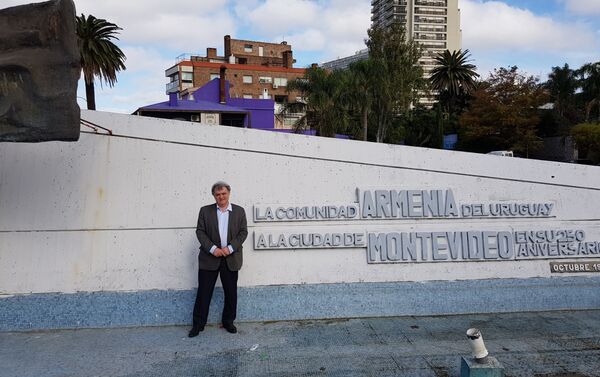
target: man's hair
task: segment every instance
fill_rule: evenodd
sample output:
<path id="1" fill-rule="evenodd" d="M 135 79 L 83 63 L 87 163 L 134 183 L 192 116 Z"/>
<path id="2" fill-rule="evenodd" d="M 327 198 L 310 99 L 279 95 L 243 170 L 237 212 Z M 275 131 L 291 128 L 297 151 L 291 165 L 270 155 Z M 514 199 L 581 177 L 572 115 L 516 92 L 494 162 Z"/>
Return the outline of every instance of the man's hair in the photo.
<path id="1" fill-rule="evenodd" d="M 230 185 L 223 181 L 218 181 L 212 185 L 211 192 L 214 195 L 216 191 L 222 189 L 222 188 L 226 188 L 229 193 L 231 190 L 231 189 Z"/>

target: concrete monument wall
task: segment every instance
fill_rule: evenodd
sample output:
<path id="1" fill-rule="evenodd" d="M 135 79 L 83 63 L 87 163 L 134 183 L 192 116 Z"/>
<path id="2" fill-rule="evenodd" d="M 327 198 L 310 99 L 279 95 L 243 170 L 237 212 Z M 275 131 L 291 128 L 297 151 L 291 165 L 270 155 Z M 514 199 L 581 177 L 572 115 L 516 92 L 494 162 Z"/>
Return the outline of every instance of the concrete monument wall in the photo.
<path id="1" fill-rule="evenodd" d="M 213 201 L 209 187 L 219 179 L 232 185 L 232 201 L 246 208 L 250 228 L 240 278 L 239 321 L 539 310 L 600 308 L 600 265 L 600 168 L 596 167 L 285 134 L 98 112 L 82 111 L 82 118 L 112 130 L 114 136 L 83 129 L 78 143 L 0 144 L 0 330 L 51 328 L 185 324 L 190 323 L 196 284 L 198 243 L 194 232 L 199 206 Z M 218 321 L 222 297 L 217 290 L 211 309 L 211 321 Z"/>

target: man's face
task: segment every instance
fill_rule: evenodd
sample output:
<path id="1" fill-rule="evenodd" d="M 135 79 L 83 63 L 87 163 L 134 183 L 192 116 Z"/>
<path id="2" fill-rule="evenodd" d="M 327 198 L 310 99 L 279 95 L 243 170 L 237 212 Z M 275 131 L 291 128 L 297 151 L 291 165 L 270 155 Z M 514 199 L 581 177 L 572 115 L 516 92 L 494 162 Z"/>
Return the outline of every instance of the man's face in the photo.
<path id="1" fill-rule="evenodd" d="M 228 205 L 229 201 L 230 192 L 224 187 L 221 188 L 216 190 L 215 191 L 213 195 L 215 199 L 218 206 L 221 207 L 225 207 Z"/>

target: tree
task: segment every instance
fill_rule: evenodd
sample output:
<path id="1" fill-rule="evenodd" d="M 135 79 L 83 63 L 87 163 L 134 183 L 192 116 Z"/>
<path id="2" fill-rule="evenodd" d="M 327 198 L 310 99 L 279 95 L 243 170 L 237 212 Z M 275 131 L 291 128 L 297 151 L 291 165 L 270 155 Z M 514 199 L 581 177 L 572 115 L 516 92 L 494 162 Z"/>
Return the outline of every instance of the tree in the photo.
<path id="1" fill-rule="evenodd" d="M 360 115 L 362 132 L 361 135 L 362 140 L 367 141 L 368 119 L 371 109 L 373 101 L 373 93 L 375 89 L 375 82 L 374 77 L 377 75 L 376 68 L 371 59 L 363 60 L 351 63 L 348 68 L 348 86 L 346 89 L 350 95 L 351 106 L 357 109 Z"/>
<path id="2" fill-rule="evenodd" d="M 303 101 L 288 104 L 283 113 L 301 113 L 305 114 L 294 123 L 294 131 L 299 132 L 309 129 L 315 130 L 317 135 L 321 136 L 334 137 L 336 133 L 344 133 L 347 129 L 349 117 L 345 88 L 347 77 L 345 71 L 335 71 L 331 72 L 318 67 L 312 67 L 307 69 L 303 78 L 290 81 L 287 88 L 288 92 L 298 91 Z"/>
<path id="3" fill-rule="evenodd" d="M 585 156 L 594 163 L 596 164 L 600 163 L 600 124 L 585 123 L 574 126 L 572 130 L 572 134 L 579 149 L 580 156 Z"/>
<path id="4" fill-rule="evenodd" d="M 586 123 L 590 120 L 591 111 L 595 105 L 598 110 L 598 115 L 597 122 L 600 122 L 600 62 L 595 63 L 589 63 L 582 66 L 578 71 L 582 90 L 587 102 L 586 109 Z"/>
<path id="5" fill-rule="evenodd" d="M 367 30 L 369 38 L 365 41 L 369 51 L 369 58 L 376 74 L 372 76 L 373 81 L 372 104 L 372 116 L 377 127 L 376 142 L 383 142 L 386 138 L 389 130 L 395 119 L 408 116 L 411 106 L 417 102 L 419 93 L 423 93 L 426 88 L 426 81 L 423 77 L 423 71 L 418 63 L 421 56 L 421 50 L 417 42 L 411 39 L 407 39 L 404 27 L 400 23 L 395 23 L 386 28 L 375 28 Z"/>
<path id="6" fill-rule="evenodd" d="M 87 104 L 89 110 L 96 110 L 94 80 L 96 76 L 111 87 L 117 82 L 116 72 L 126 69 L 124 62 L 126 58 L 121 49 L 112 42 L 113 39 L 118 40 L 116 35 L 121 28 L 114 24 L 103 19 L 99 19 L 91 15 L 87 16 L 83 15 L 76 17 L 76 29 L 82 69 L 85 83 Z"/>
<path id="7" fill-rule="evenodd" d="M 575 92 L 578 86 L 578 82 L 574 70 L 570 69 L 569 65 L 565 64 L 562 68 L 557 66 L 553 67 L 545 86 L 549 91 L 554 104 L 554 108 L 561 117 L 564 117 L 567 110 L 573 103 Z"/>
<path id="8" fill-rule="evenodd" d="M 548 100 L 547 94 L 536 78 L 520 74 L 517 67 L 495 69 L 487 80 L 478 85 L 478 89 L 473 92 L 473 99 L 468 110 L 459 117 L 459 134 L 461 138 L 461 148 L 479 152 L 488 152 L 492 150 L 499 150 L 510 149 L 527 156 L 529 152 L 539 148 L 543 141 L 536 135 L 540 117 L 538 108 Z"/>
<path id="9" fill-rule="evenodd" d="M 434 59 L 437 66 L 431 71 L 430 82 L 433 89 L 439 92 L 440 102 L 447 102 L 443 105 L 448 113 L 453 113 L 454 106 L 459 96 L 467 94 L 476 88 L 476 80 L 479 76 L 475 71 L 477 67 L 473 64 L 469 63 L 469 49 L 463 51 L 459 50 L 451 52 L 447 50 L 437 55 Z"/>
<path id="10" fill-rule="evenodd" d="M 443 148 L 444 128 L 441 111 L 438 105 L 430 109 L 418 104 L 411 112 L 411 116 L 403 121 L 404 140 L 405 145 L 433 148 Z"/>

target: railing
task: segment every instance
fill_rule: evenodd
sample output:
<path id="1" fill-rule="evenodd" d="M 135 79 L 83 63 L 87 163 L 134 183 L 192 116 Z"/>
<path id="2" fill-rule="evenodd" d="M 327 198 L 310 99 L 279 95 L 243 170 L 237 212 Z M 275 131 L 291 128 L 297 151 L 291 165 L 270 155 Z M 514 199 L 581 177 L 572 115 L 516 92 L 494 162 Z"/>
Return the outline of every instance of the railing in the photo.
<path id="1" fill-rule="evenodd" d="M 166 92 L 168 93 L 172 91 L 172 90 L 176 88 L 178 89 L 179 87 L 179 80 L 174 80 L 176 81 L 172 81 L 166 84 Z"/>
<path id="2" fill-rule="evenodd" d="M 421 43 L 421 47 L 428 49 L 442 49 L 446 48 L 446 43 L 435 44 Z"/>
<path id="3" fill-rule="evenodd" d="M 446 20 L 444 19 L 433 18 L 415 17 L 415 22 L 420 23 L 435 23 L 442 24 L 446 23 Z"/>
<path id="4" fill-rule="evenodd" d="M 444 32 L 444 34 L 447 30 L 446 26 L 438 27 L 429 27 L 420 25 L 416 25 L 415 27 L 415 31 L 430 32 Z"/>
<path id="5" fill-rule="evenodd" d="M 447 7 L 447 1 L 433 1 L 421 0 L 417 0 L 415 3 L 416 6 L 432 6 Z"/>
<path id="6" fill-rule="evenodd" d="M 109 129 L 98 125 L 94 123 L 89 121 L 82 118 L 80 118 L 80 125 L 84 126 L 85 127 L 90 128 L 96 132 L 97 134 L 98 132 L 98 130 L 101 129 L 107 131 L 109 135 L 112 135 L 113 134 L 112 130 Z"/>
<path id="7" fill-rule="evenodd" d="M 446 9 L 432 10 L 434 9 L 427 9 L 415 8 L 415 14 L 425 14 L 432 15 L 443 16 L 447 15 L 447 13 Z"/>
<path id="8" fill-rule="evenodd" d="M 415 39 L 426 40 L 440 40 L 445 41 L 447 37 L 439 35 L 434 36 L 421 34 L 415 34 Z"/>

